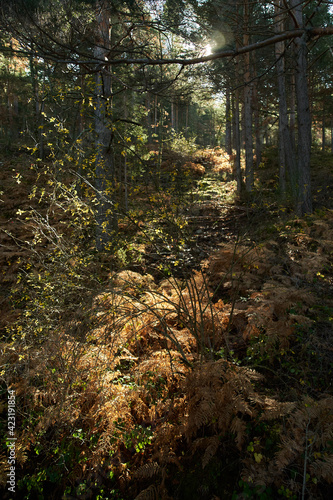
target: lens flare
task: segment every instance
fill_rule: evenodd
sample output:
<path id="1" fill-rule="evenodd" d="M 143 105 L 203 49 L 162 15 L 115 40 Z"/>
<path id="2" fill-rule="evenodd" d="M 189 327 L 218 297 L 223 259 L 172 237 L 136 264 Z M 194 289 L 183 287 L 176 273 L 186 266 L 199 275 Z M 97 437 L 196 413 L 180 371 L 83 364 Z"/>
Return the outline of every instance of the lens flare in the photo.
<path id="1" fill-rule="evenodd" d="M 212 49 L 210 44 L 207 44 L 204 49 L 204 56 L 207 56 L 212 54 Z"/>

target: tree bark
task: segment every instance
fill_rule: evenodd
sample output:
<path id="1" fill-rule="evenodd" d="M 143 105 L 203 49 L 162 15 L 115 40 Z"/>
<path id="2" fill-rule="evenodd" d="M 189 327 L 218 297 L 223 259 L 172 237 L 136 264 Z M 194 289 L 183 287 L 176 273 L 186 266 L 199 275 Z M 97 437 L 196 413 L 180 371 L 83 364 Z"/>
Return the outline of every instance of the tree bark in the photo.
<path id="1" fill-rule="evenodd" d="M 325 122 L 326 118 L 325 111 L 325 102 L 323 98 L 323 105 L 322 122 L 322 151 L 325 152 L 326 144 L 326 129 Z"/>
<path id="2" fill-rule="evenodd" d="M 296 92 L 295 87 L 296 89 L 295 78 L 295 68 L 292 68 L 292 70 L 290 80 L 290 121 L 289 119 L 290 127 L 290 133 L 292 148 L 295 153 L 296 151 Z"/>
<path id="3" fill-rule="evenodd" d="M 257 89 L 258 83 L 256 79 L 253 86 L 253 94 L 252 98 L 254 118 L 255 138 L 256 165 L 258 168 L 262 160 L 262 144 L 261 137 L 260 114 L 260 109 Z"/>
<path id="4" fill-rule="evenodd" d="M 244 130 L 245 152 L 245 181 L 246 191 L 250 192 L 253 188 L 254 182 L 253 157 L 253 147 L 252 124 L 252 91 L 250 67 L 250 54 L 248 51 L 244 56 Z M 244 26 L 243 45 L 245 46 L 249 45 L 249 0 L 244 0 Z"/>
<path id="5" fill-rule="evenodd" d="M 312 212 L 311 181 L 310 161 L 311 155 L 311 125 L 310 106 L 308 93 L 307 70 L 307 52 L 306 35 L 305 32 L 302 36 L 295 39 L 296 67 L 296 76 L 295 81 L 297 105 L 298 144 L 298 191 L 297 214 L 301 216 Z M 297 0 L 290 0 L 290 4 L 295 19 L 299 27 L 303 28 L 302 4 Z"/>
<path id="6" fill-rule="evenodd" d="M 240 112 L 239 95 L 239 91 L 240 90 L 236 89 L 235 96 L 235 114 L 234 112 L 235 120 L 235 147 L 236 151 L 234 167 L 234 174 L 236 179 L 237 185 L 237 193 L 241 193 L 242 187 L 242 183 L 241 160 L 241 150 L 240 127 Z"/>
<path id="7" fill-rule="evenodd" d="M 226 92 L 226 123 L 225 142 L 225 146 L 227 154 L 230 156 L 232 155 L 232 136 L 231 132 L 232 126 L 232 115 L 231 110 L 230 93 L 229 88 Z"/>
<path id="8" fill-rule="evenodd" d="M 285 61 L 284 57 L 285 49 L 285 44 L 282 40 L 275 45 L 276 64 L 278 87 L 279 101 L 279 170 L 280 188 L 282 195 L 285 195 L 286 187 L 286 169 L 289 175 L 293 197 L 296 202 L 297 191 L 296 188 L 297 173 L 296 166 L 296 160 L 292 142 L 290 130 L 288 122 L 288 110 L 286 93 L 285 72 Z M 284 25 L 282 15 L 283 4 L 280 0 L 279 5 L 275 4 L 276 24 L 276 31 L 279 33 L 284 31 Z"/>
<path id="9" fill-rule="evenodd" d="M 98 251 L 106 250 L 111 241 L 112 231 L 117 227 L 117 221 L 110 198 L 110 189 L 112 185 L 113 171 L 112 144 L 112 136 L 110 116 L 111 98 L 111 77 L 103 62 L 107 62 L 107 58 L 108 48 L 110 44 L 110 19 L 105 0 L 97 0 L 96 5 L 97 32 L 94 53 L 95 58 L 99 60 L 98 68 L 95 79 L 95 122 L 96 144 L 95 187 L 97 192 L 98 204 L 96 216 L 96 247 Z"/>
<path id="10" fill-rule="evenodd" d="M 176 129 L 175 122 L 175 104 L 173 99 L 172 97 L 171 104 L 171 127 L 174 131 Z"/>
<path id="11" fill-rule="evenodd" d="M 188 136 L 189 119 L 189 104 L 187 101 L 186 105 L 185 118 L 185 137 L 187 140 Z"/>
<path id="12" fill-rule="evenodd" d="M 151 144 L 152 142 L 152 120 L 151 101 L 151 95 L 148 91 L 147 93 L 146 103 L 147 113 L 147 121 L 148 139 L 148 143 Z"/>

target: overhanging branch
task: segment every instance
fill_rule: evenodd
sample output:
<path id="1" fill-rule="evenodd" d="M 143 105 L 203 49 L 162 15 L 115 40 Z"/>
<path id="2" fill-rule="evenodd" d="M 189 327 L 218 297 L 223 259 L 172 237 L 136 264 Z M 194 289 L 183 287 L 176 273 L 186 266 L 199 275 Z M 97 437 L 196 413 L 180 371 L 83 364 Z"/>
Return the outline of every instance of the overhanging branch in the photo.
<path id="1" fill-rule="evenodd" d="M 309 38 L 333 35 L 333 26 L 329 27 L 315 27 L 291 30 L 255 43 L 235 49 L 221 51 L 205 56 L 196 57 L 187 59 L 181 58 L 162 58 L 158 59 L 142 58 L 128 58 L 122 57 L 117 59 L 103 60 L 97 58 L 91 55 L 84 59 L 69 58 L 62 58 L 63 54 L 59 57 L 56 52 L 50 53 L 41 50 L 39 51 L 34 50 L 34 54 L 44 59 L 64 64 L 74 64 L 77 66 L 84 66 L 87 68 L 91 65 L 90 73 L 96 72 L 96 65 L 101 64 L 105 67 L 109 66 L 122 65 L 159 66 L 173 64 L 179 64 L 183 68 L 186 66 L 199 64 L 230 57 L 234 58 L 243 54 L 257 50 L 277 43 L 283 41 L 300 37 L 306 33 Z M 29 55 L 29 49 L 17 50 L 9 48 L 2 48 L 3 52 L 7 51 L 13 53 L 18 56 L 20 55 L 25 57 Z"/>
<path id="2" fill-rule="evenodd" d="M 121 58 L 108 61 L 106 64 L 110 65 L 129 64 L 152 65 L 157 65 L 178 64 L 185 66 L 208 62 L 229 57 L 236 57 L 243 54 L 286 40 L 301 37 L 305 32 L 311 38 L 317 36 L 322 36 L 333 35 L 333 25 L 332 27 L 320 28 L 316 28 L 298 29 L 286 32 L 252 44 L 236 49 L 232 49 L 218 52 L 205 56 L 187 59 L 178 58 L 156 59 L 137 59 Z"/>

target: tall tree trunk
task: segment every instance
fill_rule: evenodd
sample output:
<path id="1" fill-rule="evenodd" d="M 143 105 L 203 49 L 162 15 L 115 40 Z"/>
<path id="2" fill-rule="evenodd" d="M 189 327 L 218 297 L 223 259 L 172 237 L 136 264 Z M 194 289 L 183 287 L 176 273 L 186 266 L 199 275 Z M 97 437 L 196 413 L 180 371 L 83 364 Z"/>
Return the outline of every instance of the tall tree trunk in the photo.
<path id="1" fill-rule="evenodd" d="M 325 103 L 323 98 L 323 105 L 322 122 L 322 151 L 325 152 L 326 142 L 326 131 L 325 122 L 326 118 L 325 111 Z"/>
<path id="2" fill-rule="evenodd" d="M 124 189 L 122 189 L 122 183 L 120 182 L 121 193 L 124 193 L 124 209 L 126 214 L 128 211 L 128 186 L 129 180 L 128 171 L 127 154 L 125 149 L 124 158 L 123 177 L 124 185 Z M 128 118 L 128 109 L 127 98 L 127 94 L 125 93 L 123 97 L 124 111 L 123 110 L 125 120 L 129 119 Z M 121 177 L 122 172 L 120 172 L 120 174 L 119 178 L 122 179 L 122 175 Z"/>
<path id="3" fill-rule="evenodd" d="M 233 151 L 237 149 L 236 140 L 236 96 L 237 88 L 235 92 L 234 90 L 231 94 L 231 98 L 232 118 L 232 149 Z"/>
<path id="4" fill-rule="evenodd" d="M 226 117 L 226 123 L 225 142 L 225 146 L 227 154 L 230 156 L 232 155 L 232 133 L 231 135 L 232 129 L 232 117 L 231 108 L 230 95 L 230 91 L 231 90 L 227 89 L 226 94 L 226 111 L 225 109 Z"/>
<path id="5" fill-rule="evenodd" d="M 246 189 L 248 192 L 252 191 L 254 183 L 253 158 L 253 148 L 252 125 L 252 89 L 250 67 L 250 54 L 248 51 L 244 56 L 244 131 L 245 153 L 245 167 Z M 250 44 L 249 29 L 249 0 L 244 0 L 244 28 L 243 45 L 246 46 Z"/>
<path id="6" fill-rule="evenodd" d="M 239 95 L 239 91 L 240 90 L 236 89 L 235 94 L 235 110 L 234 114 L 235 124 L 235 134 L 234 132 L 235 144 L 236 153 L 235 155 L 234 174 L 236 179 L 237 185 L 237 192 L 240 193 L 242 189 L 242 183 L 241 160 L 241 149 L 240 126 L 240 112 Z"/>
<path id="7" fill-rule="evenodd" d="M 215 142 L 216 138 L 215 131 L 215 120 L 214 111 L 213 111 L 211 116 L 210 123 L 210 128 L 209 126 L 210 134 L 210 143 L 211 147 L 215 147 Z"/>
<path id="8" fill-rule="evenodd" d="M 113 174 L 112 141 L 112 136 L 110 120 L 111 115 L 110 111 L 111 101 L 111 77 L 107 67 L 102 62 L 107 60 L 108 49 L 110 42 L 110 19 L 106 0 L 96 0 L 96 7 L 97 10 L 96 15 L 97 24 L 96 43 L 94 51 L 95 58 L 99 60 L 95 81 L 95 122 L 96 144 L 95 186 L 97 191 L 98 203 L 98 207 L 96 215 L 96 247 L 98 251 L 105 250 L 111 241 L 112 235 L 112 231 L 116 228 L 117 222 L 110 198 L 110 188 L 112 185 Z"/>
<path id="9" fill-rule="evenodd" d="M 146 104 L 147 110 L 147 119 L 148 139 L 148 143 L 152 144 L 152 121 L 151 102 L 151 95 L 148 91 L 147 94 Z"/>
<path id="10" fill-rule="evenodd" d="M 257 79 L 253 86 L 253 95 L 252 99 L 254 116 L 255 138 L 256 165 L 258 168 L 262 160 L 262 143 L 261 138 L 260 115 L 260 109 L 257 88 Z"/>
<path id="11" fill-rule="evenodd" d="M 188 138 L 189 116 L 189 104 L 187 101 L 186 105 L 185 118 L 185 137 Z"/>
<path id="12" fill-rule="evenodd" d="M 174 131 L 176 127 L 175 124 L 175 105 L 173 97 L 171 100 L 171 127 Z"/>
<path id="13" fill-rule="evenodd" d="M 310 106 L 308 93 L 307 70 L 307 56 L 306 33 L 295 39 L 296 63 L 296 77 L 295 82 L 296 88 L 297 110 L 298 140 L 298 196 L 297 211 L 298 215 L 302 215 L 312 213 L 311 182 L 310 160 L 311 156 L 311 125 Z M 293 10 L 294 17 L 299 28 L 303 27 L 302 3 L 297 0 L 290 0 L 290 4 Z"/>
<path id="14" fill-rule="evenodd" d="M 158 134 L 158 100 L 157 95 L 155 95 L 154 108 L 154 134 Z"/>
<path id="15" fill-rule="evenodd" d="M 288 110 L 286 93 L 285 72 L 285 59 L 284 61 L 285 46 L 285 42 L 277 42 L 275 46 L 276 63 L 278 86 L 279 100 L 279 167 L 280 189 L 283 195 L 285 195 L 286 185 L 286 170 L 287 170 L 290 178 L 292 193 L 295 200 L 297 191 L 296 188 L 297 173 L 296 168 L 296 160 L 291 137 L 288 121 Z M 280 0 L 279 5 L 275 4 L 276 24 L 276 30 L 277 34 L 283 32 L 284 28 L 282 13 L 284 6 L 282 1 Z"/>
<path id="16" fill-rule="evenodd" d="M 296 87 L 295 78 L 296 80 L 295 74 L 296 70 L 294 66 L 291 71 L 290 84 L 290 121 L 289 119 L 290 127 L 290 133 L 292 148 L 295 153 L 296 151 Z"/>
<path id="17" fill-rule="evenodd" d="M 177 132 L 179 129 L 179 106 L 177 101 L 175 104 L 175 128 Z"/>
<path id="18" fill-rule="evenodd" d="M 164 109 L 162 101 L 161 100 L 158 104 L 159 110 L 159 116 L 158 139 L 158 149 L 157 170 L 156 175 L 155 186 L 157 190 L 160 190 L 161 186 L 161 167 L 163 156 L 163 139 L 164 117 Z"/>
<path id="19" fill-rule="evenodd" d="M 237 186 L 237 191 L 239 195 L 242 191 L 243 185 L 242 179 L 241 160 L 241 144 L 240 121 L 240 94 L 238 85 L 236 83 L 236 88 L 234 93 L 233 104 L 233 137 L 235 153 L 234 162 L 234 175 L 236 180 Z M 239 11 L 241 7 L 242 0 L 236 0 L 236 22 L 240 32 L 240 22 Z M 240 65 L 239 58 L 236 58 L 235 71 L 235 81 L 238 82 L 241 78 Z M 241 43 L 240 39 L 237 36 L 236 41 L 236 49 L 238 49 Z"/>

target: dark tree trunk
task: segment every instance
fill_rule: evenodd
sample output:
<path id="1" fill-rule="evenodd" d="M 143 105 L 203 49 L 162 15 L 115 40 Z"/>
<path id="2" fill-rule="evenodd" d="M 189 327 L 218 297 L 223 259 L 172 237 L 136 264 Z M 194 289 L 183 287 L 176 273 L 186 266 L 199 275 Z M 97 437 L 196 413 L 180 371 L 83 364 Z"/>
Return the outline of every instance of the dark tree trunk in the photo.
<path id="1" fill-rule="evenodd" d="M 295 68 L 292 68 L 291 76 L 290 81 L 290 121 L 289 119 L 290 127 L 290 133 L 292 148 L 295 153 L 296 151 L 296 95 L 295 72 Z"/>
<path id="2" fill-rule="evenodd" d="M 110 107 L 111 105 L 111 76 L 101 61 L 98 67 L 95 80 L 95 117 L 96 151 L 95 184 L 98 200 L 98 207 L 96 215 L 96 248 L 100 251 L 107 249 L 112 237 L 112 231 L 116 229 L 117 223 L 117 219 L 113 209 L 113 204 L 110 198 L 110 187 L 112 186 L 113 174 L 112 140 Z M 110 29 L 110 20 L 105 0 L 101 0 L 96 2 L 97 12 L 97 30 L 96 45 L 94 51 L 95 57 L 102 61 L 107 59 L 108 47 L 110 43 L 109 33 Z"/>
<path id="3" fill-rule="evenodd" d="M 248 51 L 244 56 L 244 131 L 245 155 L 245 175 L 246 191 L 250 192 L 253 188 L 254 182 L 253 159 L 253 147 L 252 124 L 252 90 L 250 66 L 250 54 Z M 245 46 L 249 45 L 250 40 L 249 33 L 249 0 L 244 0 L 244 28 L 243 45 Z"/>
<path id="4" fill-rule="evenodd" d="M 240 112 L 239 95 L 239 91 L 240 90 L 236 89 L 235 94 L 235 110 L 234 114 L 235 128 L 234 136 L 235 142 L 235 150 L 236 150 L 234 166 L 234 174 L 236 179 L 237 185 L 237 192 L 240 193 L 242 189 L 242 183 L 241 160 L 241 150 L 240 127 Z"/>
<path id="5" fill-rule="evenodd" d="M 229 156 L 231 156 L 232 152 L 232 118 L 231 107 L 230 96 L 230 92 L 231 91 L 227 90 L 226 95 L 226 124 L 225 141 L 225 145 L 226 151 Z"/>
<path id="6" fill-rule="evenodd" d="M 322 151 L 325 152 L 326 144 L 326 131 L 325 122 L 326 118 L 325 111 L 325 103 L 323 99 L 323 105 L 322 122 Z"/>
<path id="7" fill-rule="evenodd" d="M 260 112 L 258 96 L 257 89 L 257 80 L 253 87 L 253 108 L 254 116 L 255 138 L 255 143 L 256 161 L 256 165 L 258 168 L 262 160 L 262 146 L 261 135 L 260 116 Z"/>
<path id="8" fill-rule="evenodd" d="M 277 73 L 279 100 L 279 167 L 280 189 L 284 196 L 286 189 L 286 169 L 288 172 L 293 196 L 296 201 L 297 193 L 296 185 L 297 177 L 296 160 L 291 137 L 288 121 L 288 113 L 285 78 L 285 63 L 284 59 L 285 47 L 285 42 L 280 42 L 275 44 L 276 65 Z M 277 33 L 283 32 L 284 27 L 281 13 L 283 8 L 281 0 L 278 5 L 275 6 L 276 20 L 276 29 Z"/>
<path id="9" fill-rule="evenodd" d="M 297 105 L 298 144 L 298 196 L 297 211 L 298 215 L 302 215 L 312 213 L 311 180 L 310 162 L 311 154 L 311 123 L 310 106 L 308 93 L 307 70 L 307 54 L 306 33 L 295 39 L 296 65 L 296 76 L 295 81 Z M 290 4 L 293 10 L 294 16 L 299 27 L 303 27 L 302 4 L 297 0 L 290 0 Z"/>

